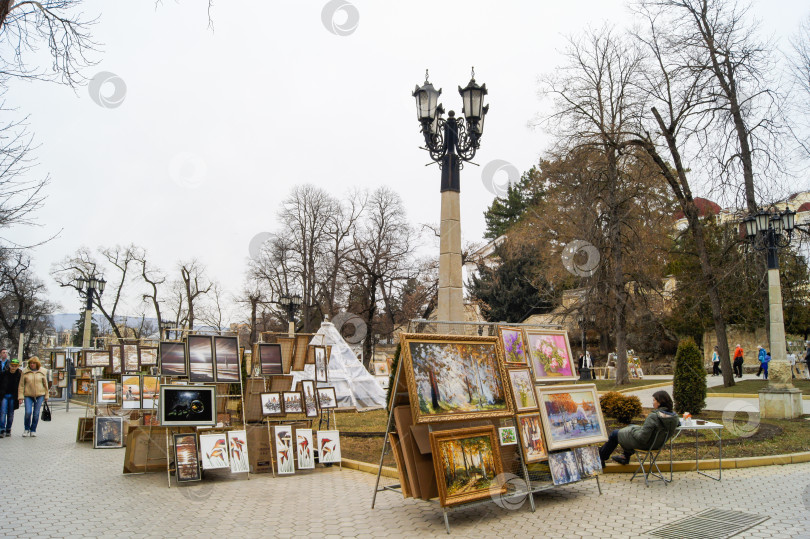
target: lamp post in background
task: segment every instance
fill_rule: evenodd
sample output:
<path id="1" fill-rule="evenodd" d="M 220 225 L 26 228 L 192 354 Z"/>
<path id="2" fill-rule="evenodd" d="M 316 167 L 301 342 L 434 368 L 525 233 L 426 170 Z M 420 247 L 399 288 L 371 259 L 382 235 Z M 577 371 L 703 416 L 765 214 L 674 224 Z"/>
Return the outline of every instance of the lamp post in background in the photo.
<path id="1" fill-rule="evenodd" d="M 484 97 L 487 93 L 486 86 L 475 83 L 473 70 L 471 79 L 465 88 L 457 89 L 462 98 L 464 119 L 455 117 L 455 111 L 449 111 L 447 119 L 442 118 L 445 109 L 437 102 L 442 90 L 436 90 L 428 80 L 428 72 L 423 86 L 417 86 L 412 94 L 416 100 L 417 116 L 425 142 L 425 148 L 429 153 L 432 160 L 438 163 L 441 169 L 441 206 L 439 284 L 437 321 L 464 321 L 460 221 L 460 170 L 463 162 L 473 159 L 480 144 L 485 117 L 489 107 L 484 105 Z"/>
<path id="2" fill-rule="evenodd" d="M 94 296 L 99 298 L 103 293 L 106 283 L 103 277 L 99 278 L 94 274 L 88 278 L 79 278 L 78 280 L 80 291 L 80 295 L 84 296 L 86 300 L 85 311 L 84 331 L 82 343 L 82 348 L 89 348 L 90 344 L 92 320 L 92 310 Z"/>
<path id="3" fill-rule="evenodd" d="M 282 294 L 278 302 L 281 305 L 287 310 L 288 318 L 288 332 L 289 336 L 294 336 L 295 332 L 295 312 L 302 306 L 302 298 L 298 294 L 290 296 L 286 294 Z"/>
<path id="4" fill-rule="evenodd" d="M 159 320 L 159 322 L 161 330 L 160 332 L 166 340 L 169 340 L 169 329 L 168 329 L 172 323 L 171 321 L 167 320 Z"/>
<path id="5" fill-rule="evenodd" d="M 590 315 L 580 314 L 578 317 L 578 323 L 582 333 L 583 362 L 580 366 L 580 380 L 593 380 L 591 367 L 587 367 L 587 360 L 586 362 L 587 354 L 587 328 L 590 323 L 592 327 L 595 323 L 595 315 L 591 314 Z"/>
<path id="6" fill-rule="evenodd" d="M 770 349 L 769 380 L 768 387 L 759 392 L 760 418 L 795 418 L 802 414 L 802 393 L 792 385 L 791 368 L 787 360 L 786 344 L 778 256 L 778 250 L 789 246 L 795 227 L 795 212 L 787 208 L 781 212 L 772 207 L 768 210 L 761 210 L 754 215 L 747 216 L 744 220 L 746 238 L 755 250 L 767 252 L 770 336 Z"/>
<path id="7" fill-rule="evenodd" d="M 34 321 L 34 316 L 24 313 L 24 306 L 14 322 L 19 324 L 18 352 L 17 356 L 22 366 L 25 334 L 28 323 Z"/>

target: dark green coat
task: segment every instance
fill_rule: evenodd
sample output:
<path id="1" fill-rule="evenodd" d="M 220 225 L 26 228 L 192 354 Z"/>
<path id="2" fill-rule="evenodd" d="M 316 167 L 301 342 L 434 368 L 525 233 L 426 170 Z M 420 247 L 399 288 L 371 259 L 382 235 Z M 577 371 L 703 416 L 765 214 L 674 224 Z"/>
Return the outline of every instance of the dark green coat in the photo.
<path id="1" fill-rule="evenodd" d="M 668 434 L 668 438 L 673 436 L 679 424 L 679 416 L 672 412 L 668 412 L 659 408 L 648 415 L 643 425 L 631 425 L 623 428 L 619 431 L 618 438 L 619 444 L 624 448 L 630 450 L 647 450 L 658 432 L 664 429 Z M 662 435 L 659 439 L 658 443 L 662 445 L 664 440 Z M 657 450 L 660 446 L 652 448 Z"/>

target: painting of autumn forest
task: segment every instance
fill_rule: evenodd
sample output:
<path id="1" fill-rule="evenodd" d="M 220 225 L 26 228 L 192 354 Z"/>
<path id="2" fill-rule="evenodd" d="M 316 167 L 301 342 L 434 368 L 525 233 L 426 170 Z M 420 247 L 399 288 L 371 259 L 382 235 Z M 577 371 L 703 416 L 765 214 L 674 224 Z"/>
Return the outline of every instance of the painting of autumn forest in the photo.
<path id="1" fill-rule="evenodd" d="M 492 487 L 497 485 L 491 436 L 484 435 L 467 438 L 441 441 L 439 447 L 447 494 L 448 499 L 456 496 L 476 493 L 482 491 L 487 491 Z"/>
<path id="2" fill-rule="evenodd" d="M 428 415 L 485 411 L 499 411 L 508 409 L 501 372 L 498 368 L 495 343 L 453 343 L 431 342 L 409 342 L 409 348 L 421 412 Z"/>

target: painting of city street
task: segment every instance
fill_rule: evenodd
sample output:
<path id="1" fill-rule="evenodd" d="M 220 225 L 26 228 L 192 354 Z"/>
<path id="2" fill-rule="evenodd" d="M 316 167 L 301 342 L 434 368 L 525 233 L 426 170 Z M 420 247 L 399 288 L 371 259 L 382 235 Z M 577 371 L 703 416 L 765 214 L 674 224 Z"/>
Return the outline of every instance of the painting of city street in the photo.
<path id="1" fill-rule="evenodd" d="M 214 352 L 216 368 L 216 377 L 218 382 L 239 382 L 240 376 L 239 349 L 237 337 L 230 337 L 214 336 Z"/>
<path id="2" fill-rule="evenodd" d="M 188 347 L 189 369 L 189 381 L 194 382 L 215 382 L 212 343 L 211 336 L 193 335 L 187 336 Z"/>
<path id="3" fill-rule="evenodd" d="M 432 432 L 430 438 L 435 471 L 438 482 L 441 506 L 446 506 L 467 502 L 503 493 L 506 487 L 499 485 L 498 475 L 502 473 L 502 465 L 494 426 L 488 426 Z"/>
<path id="4" fill-rule="evenodd" d="M 497 337 L 403 335 L 406 374 L 413 412 L 416 423 L 453 420 L 469 418 L 505 416 L 511 414 L 511 402 L 505 389 L 503 369 L 497 353 Z"/>
<path id="5" fill-rule="evenodd" d="M 568 339 L 567 332 L 558 330 L 546 330 L 526 329 L 527 347 L 536 382 L 576 380 L 577 376 Z"/>
<path id="6" fill-rule="evenodd" d="M 537 390 L 546 438 L 550 450 L 554 450 L 606 441 L 607 435 L 601 409 L 597 398 L 596 385 L 574 385 L 539 387 Z"/>

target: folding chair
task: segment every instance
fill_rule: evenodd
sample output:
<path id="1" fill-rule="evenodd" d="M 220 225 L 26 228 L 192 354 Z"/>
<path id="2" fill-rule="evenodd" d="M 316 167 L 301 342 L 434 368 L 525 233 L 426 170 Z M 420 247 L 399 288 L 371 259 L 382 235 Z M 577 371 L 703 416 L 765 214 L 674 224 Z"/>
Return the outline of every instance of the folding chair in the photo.
<path id="1" fill-rule="evenodd" d="M 662 481 L 666 487 L 668 481 L 664 476 L 657 464 L 657 460 L 662 450 L 666 445 L 669 439 L 668 431 L 664 430 L 660 430 L 656 432 L 648 449 L 644 450 L 637 450 L 635 454 L 640 466 L 633 475 L 630 481 L 633 481 L 638 474 L 642 473 L 644 477 L 646 486 L 649 487 L 650 482 L 649 477 L 651 475 L 656 478 L 652 481 Z M 647 470 L 643 467 L 647 464 Z M 672 456 L 670 453 L 670 461 Z"/>

